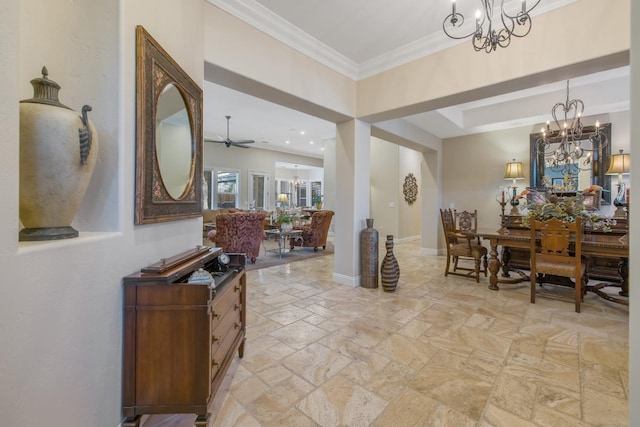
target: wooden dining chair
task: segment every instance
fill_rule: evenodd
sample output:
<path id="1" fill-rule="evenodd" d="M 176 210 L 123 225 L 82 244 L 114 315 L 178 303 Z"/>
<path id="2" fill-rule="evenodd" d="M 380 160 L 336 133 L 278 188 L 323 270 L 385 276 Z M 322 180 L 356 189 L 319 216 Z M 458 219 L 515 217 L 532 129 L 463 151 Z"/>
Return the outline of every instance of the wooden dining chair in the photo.
<path id="1" fill-rule="evenodd" d="M 581 303 L 584 295 L 583 284 L 586 280 L 586 261 L 581 257 L 582 235 L 582 225 L 581 218 L 577 217 L 575 222 L 567 222 L 554 218 L 547 221 L 532 220 L 530 252 L 531 303 L 535 303 L 536 291 L 536 283 L 542 284 L 546 275 L 573 278 L 575 306 L 575 311 L 579 313 L 581 309 Z"/>
<path id="2" fill-rule="evenodd" d="M 446 242 L 447 254 L 447 262 L 445 272 L 445 276 L 450 274 L 468 277 L 474 277 L 478 283 L 482 272 L 487 277 L 487 248 L 482 245 L 479 238 L 476 234 L 477 228 L 477 211 L 472 212 L 466 211 L 459 212 L 448 209 L 442 210 L 441 208 L 440 213 Z M 461 259 L 473 260 L 474 264 L 473 268 L 465 267 L 458 264 Z M 466 273 L 457 272 L 458 270 L 465 271 Z M 450 268 L 453 261 L 453 269 Z"/>

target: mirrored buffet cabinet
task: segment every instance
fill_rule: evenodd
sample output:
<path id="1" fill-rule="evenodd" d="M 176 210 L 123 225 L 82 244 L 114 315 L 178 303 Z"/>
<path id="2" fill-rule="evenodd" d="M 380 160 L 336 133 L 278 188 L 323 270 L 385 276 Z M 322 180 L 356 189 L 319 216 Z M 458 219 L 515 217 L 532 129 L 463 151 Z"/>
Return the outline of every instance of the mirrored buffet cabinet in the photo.
<path id="1" fill-rule="evenodd" d="M 139 427 L 142 414 L 192 413 L 196 415 L 195 426 L 206 426 L 210 415 L 207 408 L 218 391 L 237 349 L 239 357 L 243 357 L 246 325 L 246 282 L 244 254 L 223 254 L 220 249 L 202 246 L 160 261 L 124 278 L 124 297 L 123 386 L 122 409 L 124 419 L 122 426 Z"/>

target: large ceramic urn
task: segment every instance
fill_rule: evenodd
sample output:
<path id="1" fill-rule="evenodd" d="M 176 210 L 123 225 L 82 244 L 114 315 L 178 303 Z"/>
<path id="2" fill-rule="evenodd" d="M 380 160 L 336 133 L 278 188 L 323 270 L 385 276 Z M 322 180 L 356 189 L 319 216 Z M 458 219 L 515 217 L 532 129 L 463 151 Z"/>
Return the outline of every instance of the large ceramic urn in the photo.
<path id="1" fill-rule="evenodd" d="M 34 97 L 20 102 L 20 170 L 19 211 L 20 219 L 25 228 L 20 231 L 19 241 L 34 241 L 73 238 L 78 236 L 78 232 L 71 225 L 88 186 L 96 161 L 98 149 L 98 137 L 94 127 L 87 117 L 90 106 L 85 105 L 79 114 L 58 101 L 59 85 L 48 78 L 47 68 L 43 66 L 42 77 L 31 80 L 34 91 Z"/>

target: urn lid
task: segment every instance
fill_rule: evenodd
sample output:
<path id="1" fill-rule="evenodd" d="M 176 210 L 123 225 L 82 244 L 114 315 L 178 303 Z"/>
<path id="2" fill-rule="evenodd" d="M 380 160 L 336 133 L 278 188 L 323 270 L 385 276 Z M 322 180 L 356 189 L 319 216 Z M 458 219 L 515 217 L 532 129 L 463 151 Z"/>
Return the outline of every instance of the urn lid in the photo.
<path id="1" fill-rule="evenodd" d="M 58 95 L 61 86 L 52 80 L 48 79 L 48 71 L 45 65 L 42 69 L 42 78 L 35 78 L 30 81 L 34 90 L 34 94 L 33 98 L 20 101 L 22 103 L 37 103 L 50 105 L 70 109 L 69 107 L 59 102 Z"/>

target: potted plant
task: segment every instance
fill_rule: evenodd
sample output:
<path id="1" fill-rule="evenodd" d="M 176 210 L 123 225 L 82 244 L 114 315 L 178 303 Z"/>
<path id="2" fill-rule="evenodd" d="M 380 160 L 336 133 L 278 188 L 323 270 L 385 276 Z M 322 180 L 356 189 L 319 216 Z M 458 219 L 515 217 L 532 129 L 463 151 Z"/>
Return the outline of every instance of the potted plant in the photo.
<path id="1" fill-rule="evenodd" d="M 319 194 L 314 194 L 312 198 L 312 202 L 316 207 L 319 210 L 321 210 L 323 205 L 323 196 Z"/>
<path id="2" fill-rule="evenodd" d="M 284 210 L 283 210 L 279 212 L 277 217 L 277 221 L 280 226 L 281 230 L 288 231 L 286 230 L 291 230 L 293 226 L 294 217 Z"/>

